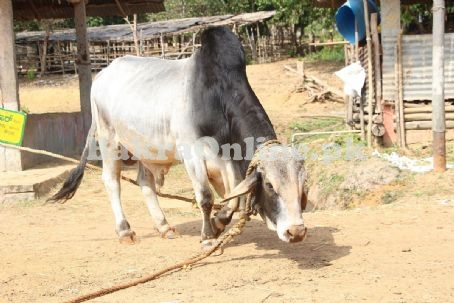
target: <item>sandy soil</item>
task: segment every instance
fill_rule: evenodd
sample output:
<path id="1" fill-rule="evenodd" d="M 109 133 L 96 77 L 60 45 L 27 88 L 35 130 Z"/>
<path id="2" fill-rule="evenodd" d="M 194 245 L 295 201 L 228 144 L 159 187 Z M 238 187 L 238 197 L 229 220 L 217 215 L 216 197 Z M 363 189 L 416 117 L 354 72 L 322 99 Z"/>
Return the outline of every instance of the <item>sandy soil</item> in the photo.
<path id="1" fill-rule="evenodd" d="M 454 197 L 452 190 L 454 171 L 449 171 L 442 175 L 432 174 L 416 175 L 405 183 L 382 189 L 392 191 L 398 187 L 403 194 L 395 203 L 382 205 L 367 202 L 376 198 L 373 194 L 364 198 L 366 204 L 373 205 L 342 211 L 321 211 L 304 214 L 309 236 L 303 243 L 287 244 L 281 241 L 257 217 L 247 224 L 244 233 L 227 246 L 222 255 L 209 258 L 189 269 L 166 275 L 160 279 L 96 299 L 91 302 L 450 302 L 454 296 Z M 200 214 L 190 204 L 166 199 L 160 200 L 169 220 L 183 236 L 173 240 L 162 240 L 154 229 L 138 188 L 124 182 L 122 194 L 125 212 L 140 241 L 137 245 L 121 245 L 117 242 L 111 211 L 99 174 L 88 171 L 76 196 L 66 204 L 43 205 L 41 201 L 0 206 L 1 237 L 0 256 L 0 302 L 61 302 L 85 293 L 143 276 L 187 258 L 199 252 Z M 278 130 L 283 135 L 287 123 L 301 116 L 315 113 L 340 114 L 343 106 L 336 104 L 305 104 L 305 93 L 293 93 L 300 81 L 281 67 L 289 62 L 278 63 L 247 67 L 251 83 Z M 170 171 L 163 191 L 191 196 L 191 187 L 180 165 Z M 37 104 L 23 100 L 30 110 Z M 69 83 L 68 90 L 75 86 Z"/>

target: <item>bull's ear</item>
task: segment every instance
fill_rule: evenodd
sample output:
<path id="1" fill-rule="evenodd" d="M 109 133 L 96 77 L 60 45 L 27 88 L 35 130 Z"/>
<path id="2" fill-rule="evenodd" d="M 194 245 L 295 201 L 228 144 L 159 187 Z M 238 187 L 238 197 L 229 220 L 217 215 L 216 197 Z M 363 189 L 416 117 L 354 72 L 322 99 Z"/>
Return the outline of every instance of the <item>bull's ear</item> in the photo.
<path id="1" fill-rule="evenodd" d="M 247 193 L 252 190 L 256 186 L 259 181 L 260 174 L 254 170 L 250 175 L 249 175 L 239 184 L 229 193 L 227 198 L 225 199 L 227 200 Z"/>

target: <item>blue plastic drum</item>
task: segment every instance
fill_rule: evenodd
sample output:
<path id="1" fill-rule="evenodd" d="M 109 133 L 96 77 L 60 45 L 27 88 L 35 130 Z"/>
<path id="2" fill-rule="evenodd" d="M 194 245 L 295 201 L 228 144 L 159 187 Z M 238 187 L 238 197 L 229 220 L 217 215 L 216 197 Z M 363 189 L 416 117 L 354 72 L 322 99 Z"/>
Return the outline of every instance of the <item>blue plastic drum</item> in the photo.
<path id="1" fill-rule="evenodd" d="M 336 20 L 336 25 L 339 32 L 346 40 L 353 44 L 355 43 L 355 19 L 357 23 L 358 33 L 358 41 L 364 40 L 366 31 L 365 26 L 363 0 L 349 0 L 340 7 L 337 11 L 335 16 Z M 375 0 L 368 0 L 368 4 L 369 14 L 379 11 L 374 1 Z M 380 18 L 378 18 L 378 22 L 380 22 Z"/>

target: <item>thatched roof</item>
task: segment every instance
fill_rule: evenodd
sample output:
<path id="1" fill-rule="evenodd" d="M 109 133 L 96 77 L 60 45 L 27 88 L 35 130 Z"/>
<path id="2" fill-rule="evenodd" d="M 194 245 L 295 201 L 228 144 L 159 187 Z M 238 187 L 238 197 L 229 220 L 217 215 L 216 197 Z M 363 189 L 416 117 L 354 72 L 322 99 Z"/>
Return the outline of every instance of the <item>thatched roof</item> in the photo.
<path id="1" fill-rule="evenodd" d="M 144 23 L 138 24 L 137 28 L 140 36 L 144 39 L 149 39 L 168 34 L 183 32 L 191 32 L 196 31 L 203 27 L 219 25 L 231 25 L 236 24 L 241 25 L 259 22 L 271 18 L 275 13 L 275 11 L 264 11 L 260 12 L 248 13 L 237 15 L 228 15 L 179 19 Z M 133 39 L 131 28 L 128 24 L 122 24 L 120 25 L 113 25 L 97 27 L 91 27 L 87 29 L 88 37 L 90 41 L 98 42 L 105 41 L 132 41 Z M 41 31 L 35 32 L 22 32 L 16 34 L 16 43 L 23 44 L 28 42 L 44 40 L 45 32 Z M 49 41 L 76 41 L 75 29 L 68 29 L 66 30 L 58 30 L 51 33 L 49 37 Z"/>
<path id="2" fill-rule="evenodd" d="M 15 20 L 51 19 L 68 18 L 74 17 L 73 5 L 71 3 L 78 2 L 81 0 L 12 0 L 13 6 L 13 15 Z M 163 5 L 164 0 L 91 0 L 86 3 L 86 12 L 88 16 L 112 16 L 116 15 L 121 16 L 131 15 L 136 13 L 153 12 L 160 12 L 165 10 L 164 3 Z"/>

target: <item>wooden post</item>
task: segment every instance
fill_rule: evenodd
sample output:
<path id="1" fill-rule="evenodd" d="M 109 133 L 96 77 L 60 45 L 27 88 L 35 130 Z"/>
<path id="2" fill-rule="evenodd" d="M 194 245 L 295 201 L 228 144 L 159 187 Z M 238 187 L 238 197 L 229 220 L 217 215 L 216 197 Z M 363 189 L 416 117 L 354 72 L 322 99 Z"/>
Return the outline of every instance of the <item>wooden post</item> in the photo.
<path id="1" fill-rule="evenodd" d="M 84 125 L 83 126 L 84 136 L 87 134 L 91 124 L 91 116 L 90 93 L 92 81 L 90 56 L 86 23 L 86 12 L 85 1 L 80 1 L 74 4 L 74 16 L 77 44 L 77 57 L 76 61 L 78 73 L 80 90 L 80 102 L 81 112 L 83 116 Z"/>
<path id="2" fill-rule="evenodd" d="M 40 54 L 40 65 L 41 63 L 40 70 L 40 75 L 41 77 L 44 76 L 47 71 L 47 52 L 50 33 L 50 29 L 48 24 L 46 21 L 45 25 L 46 29 L 45 30 L 45 34 L 42 46 L 42 50 Z"/>
<path id="3" fill-rule="evenodd" d="M 192 36 L 192 53 L 193 55 L 196 49 L 196 33 L 193 33 Z"/>
<path id="4" fill-rule="evenodd" d="M 2 108 L 18 111 L 20 108 L 16 67 L 16 62 L 15 41 L 13 27 L 13 12 L 12 1 L 8 0 L 0 0 L 0 84 L 0 100 Z M 23 169 L 20 151 L 0 147 L 0 171 L 20 171 Z"/>
<path id="5" fill-rule="evenodd" d="M 405 118 L 403 108 L 404 108 L 403 89 L 403 80 L 404 82 L 403 76 L 402 53 L 402 34 L 399 34 L 397 42 L 397 50 L 396 59 L 398 63 L 397 66 L 397 79 L 398 87 L 397 94 L 398 92 L 399 105 L 398 109 L 400 118 L 399 123 L 400 135 L 399 133 L 400 141 L 400 146 L 406 148 L 406 135 L 405 122 L 404 124 Z"/>
<path id="6" fill-rule="evenodd" d="M 356 21 L 355 24 L 355 60 L 358 61 L 359 61 L 359 35 Z"/>
<path id="7" fill-rule="evenodd" d="M 432 9 L 433 15 L 433 56 L 432 69 L 433 73 L 432 78 L 432 94 L 433 98 L 432 103 L 432 116 L 433 146 L 434 171 L 439 172 L 444 172 L 446 169 L 446 150 L 445 133 L 446 129 L 444 95 L 444 84 L 445 80 L 444 75 L 444 34 L 445 0 L 434 0 Z"/>
<path id="8" fill-rule="evenodd" d="M 375 84 L 375 99 L 376 103 L 375 112 L 381 114 L 383 110 L 382 109 L 382 77 L 381 73 L 382 73 L 381 67 L 380 52 L 381 49 L 379 39 L 378 30 L 377 13 L 373 13 L 371 16 L 371 30 L 373 46 L 374 54 L 374 62 Z"/>
<path id="9" fill-rule="evenodd" d="M 161 57 L 164 58 L 165 58 L 165 54 L 164 39 L 162 32 L 160 35 L 161 52 Z"/>
<path id="10" fill-rule="evenodd" d="M 372 127 L 373 105 L 374 90 L 373 79 L 373 71 L 372 73 L 373 66 L 372 62 L 373 58 L 371 37 L 370 32 L 369 13 L 368 4 L 367 0 L 363 0 L 364 9 L 364 13 L 366 32 L 366 41 L 368 57 L 368 88 L 369 92 L 368 99 L 368 112 L 369 116 L 367 128 L 367 144 L 370 149 L 372 146 Z"/>

